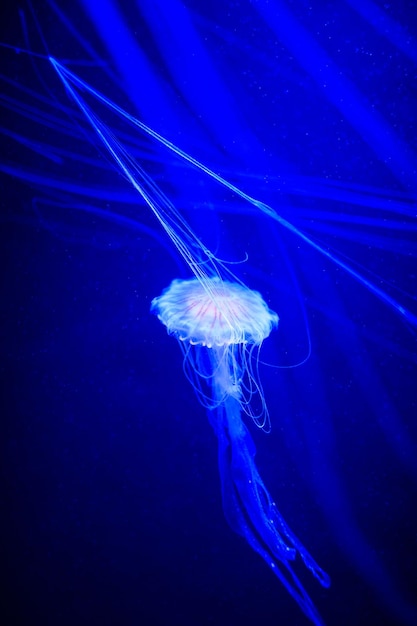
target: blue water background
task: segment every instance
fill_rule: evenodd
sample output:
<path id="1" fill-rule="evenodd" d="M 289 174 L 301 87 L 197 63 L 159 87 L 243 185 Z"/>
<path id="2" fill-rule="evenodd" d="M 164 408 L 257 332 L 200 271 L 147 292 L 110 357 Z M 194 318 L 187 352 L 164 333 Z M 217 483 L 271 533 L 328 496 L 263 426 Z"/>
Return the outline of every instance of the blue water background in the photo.
<path id="1" fill-rule="evenodd" d="M 117 3 L 112 19 L 107 1 L 97 13 L 92 3 L 37 3 L 24 8 L 24 22 L 12 8 L 4 13 L 1 41 L 44 54 L 48 50 L 108 97 L 254 197 L 266 203 L 396 302 L 391 306 L 292 233 L 202 174 L 193 170 L 90 99 L 99 116 L 130 140 L 146 171 L 157 180 L 200 237 L 223 259 L 246 261 L 229 267 L 252 288 L 258 289 L 280 317 L 279 329 L 265 342 L 262 357 L 260 372 L 273 427 L 268 435 L 249 425 L 256 442 L 258 469 L 288 524 L 333 580 L 325 591 L 301 569 L 297 570 L 327 625 L 388 626 L 417 623 L 416 450 L 416 249 L 416 61 L 415 3 L 349 2 L 166 2 Z M 309 623 L 261 559 L 226 525 L 221 504 L 215 435 L 182 370 L 182 356 L 175 341 L 149 311 L 151 301 L 175 278 L 190 275 L 149 210 L 123 179 L 46 62 L 2 48 L 1 244 L 2 248 L 1 335 L 2 370 L 3 564 L 5 577 L 2 624 L 9 626 L 155 625 L 244 626 L 255 624 L 299 626 Z"/>

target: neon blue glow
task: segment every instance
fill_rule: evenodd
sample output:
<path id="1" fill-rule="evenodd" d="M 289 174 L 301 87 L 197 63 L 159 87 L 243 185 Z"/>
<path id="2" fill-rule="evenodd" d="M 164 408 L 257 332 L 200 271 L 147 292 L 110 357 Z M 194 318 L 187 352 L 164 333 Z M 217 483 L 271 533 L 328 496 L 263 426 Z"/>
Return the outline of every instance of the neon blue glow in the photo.
<path id="1" fill-rule="evenodd" d="M 417 325 L 417 316 L 400 304 L 397 300 L 342 260 L 321 246 L 286 219 L 279 215 L 274 209 L 260 201 L 255 199 L 210 169 L 138 120 L 134 118 L 65 68 L 54 58 L 49 59 L 69 92 L 93 126 L 97 134 L 130 182 L 142 196 L 156 216 L 160 218 L 154 202 L 141 184 L 137 181 L 134 170 L 137 164 L 129 163 L 129 155 L 125 153 L 123 147 L 113 140 L 110 132 L 106 129 L 89 109 L 74 87 L 78 87 L 88 92 L 144 132 L 186 161 L 203 172 L 247 202 L 251 204 L 294 234 L 307 244 L 348 273 L 361 283 L 384 302 L 392 307 L 412 325 Z M 188 258 L 188 250 L 184 250 L 182 244 L 178 244 L 181 248 L 180 253 Z M 176 215 L 175 219 L 182 219 Z M 162 224 L 165 229 L 170 228 Z M 196 244 L 201 246 L 201 241 Z"/>
<path id="2" fill-rule="evenodd" d="M 414 625 L 417 611 L 402 587 L 408 578 L 392 555 L 397 548 L 412 555 L 410 535 L 394 524 L 388 545 L 372 536 L 385 510 L 388 530 L 404 475 L 410 483 L 417 480 L 417 462 L 411 381 L 416 364 L 415 338 L 417 322 L 415 279 L 417 221 L 416 153 L 410 137 L 414 107 L 404 83 L 386 86 L 390 104 L 385 103 L 382 85 L 392 57 L 398 65 L 416 62 L 416 39 L 384 8 L 368 1 L 339 3 L 332 20 L 316 17 L 321 9 L 282 1 L 202 5 L 174 0 L 138 1 L 138 8 L 113 1 L 78 0 L 83 23 L 48 1 L 55 42 L 35 14 L 21 12 L 23 41 L 4 43 L 5 65 L 0 102 L 6 114 L 0 132 L 7 145 L 0 162 L 5 179 L 30 187 L 30 219 L 57 238 L 84 239 L 76 220 L 91 217 L 92 240 L 104 223 L 108 249 L 118 248 L 118 232 L 131 233 L 145 257 L 127 271 L 139 275 L 148 253 L 159 284 L 139 294 L 147 315 L 151 299 L 173 278 L 195 276 L 215 309 L 219 300 L 211 285 L 213 280 L 234 283 L 244 294 L 257 289 L 280 318 L 280 329 L 262 346 L 236 342 L 223 360 L 208 343 L 185 342 L 175 327 L 168 331 L 178 338 L 184 357 L 183 368 L 216 433 L 224 513 L 229 523 L 263 559 L 312 623 L 364 624 L 369 615 L 341 592 L 349 575 L 353 597 L 357 579 L 378 598 L 379 615 L 392 614 L 393 624 Z M 185 401 L 168 377 L 181 368 L 177 359 L 160 365 L 174 414 Z M 271 464 L 250 418 L 283 447 Z M 368 497 L 360 498 L 362 479 L 372 508 L 374 483 L 380 496 L 373 521 L 367 522 Z M 165 345 L 154 330 L 145 329 L 145 342 L 164 353 Z M 279 613 L 285 597 L 271 591 L 281 622 L 290 623 Z M 365 78 L 359 68 L 374 54 L 375 64 Z M 379 38 L 390 43 L 380 58 L 375 51 Z M 386 499 L 381 484 L 389 483 L 393 465 L 397 470 Z M 406 528 L 413 526 L 411 506 L 403 512 Z M 339 12 L 358 19 L 349 29 Z M 155 415 L 162 430 L 165 418 L 156 405 Z M 14 62 L 27 68 L 23 75 L 14 72 Z M 320 583 L 309 585 L 306 567 Z M 373 472 L 372 462 L 381 460 L 384 469 Z M 351 51 L 349 37 L 361 39 Z M 260 453 L 255 463 L 255 440 Z"/>

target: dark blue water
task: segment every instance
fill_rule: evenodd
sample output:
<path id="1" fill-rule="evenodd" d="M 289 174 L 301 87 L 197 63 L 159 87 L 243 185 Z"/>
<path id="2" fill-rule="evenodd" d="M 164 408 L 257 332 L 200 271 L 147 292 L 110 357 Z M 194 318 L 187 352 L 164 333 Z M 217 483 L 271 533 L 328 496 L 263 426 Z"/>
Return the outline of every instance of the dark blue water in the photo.
<path id="1" fill-rule="evenodd" d="M 167 0 L 110 3 L 81 0 L 67 7 L 41 1 L 2 13 L 1 54 L 1 204 L 2 542 L 3 592 L 1 624 L 9 626 L 159 625 L 242 626 L 255 624 L 299 626 L 310 623 L 260 557 L 226 525 L 221 503 L 216 436 L 183 371 L 181 350 L 150 310 L 150 303 L 175 277 L 189 278 L 190 272 L 146 204 L 119 169 L 48 61 L 15 49 L 56 57 L 81 79 L 255 199 L 274 209 L 278 220 L 182 160 L 89 94 L 82 94 L 89 106 L 188 222 L 195 233 L 249 288 L 258 289 L 281 322 L 262 347 L 260 373 L 273 428 L 268 435 L 246 421 L 257 446 L 257 467 L 287 523 L 333 581 L 324 590 L 297 561 L 294 567 L 327 625 L 417 625 L 416 526 L 417 438 L 416 331 L 416 92 L 417 39 L 414 2 L 194 2 Z"/>

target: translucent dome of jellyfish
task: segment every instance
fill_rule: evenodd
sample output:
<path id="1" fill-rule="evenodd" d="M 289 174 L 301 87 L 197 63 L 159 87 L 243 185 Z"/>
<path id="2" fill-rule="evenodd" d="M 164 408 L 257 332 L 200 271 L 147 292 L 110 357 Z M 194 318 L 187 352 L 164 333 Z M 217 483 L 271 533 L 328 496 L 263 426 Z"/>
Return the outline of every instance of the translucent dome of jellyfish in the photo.
<path id="1" fill-rule="evenodd" d="M 9 601 L 3 609 L 19 623 L 99 624 L 315 624 L 403 626 L 417 624 L 415 596 L 417 450 L 416 321 L 416 98 L 412 81 L 417 63 L 417 44 L 412 3 L 342 0 L 327 5 L 285 0 L 242 2 L 78 0 L 65 9 L 52 0 L 27 4 L 1 20 L 1 151 L 2 244 L 5 255 L 2 298 L 6 436 L 3 456 L 10 498 L 6 523 Z M 181 348 L 183 360 L 166 334 L 164 326 Z M 221 496 L 215 470 L 216 439 Z"/>

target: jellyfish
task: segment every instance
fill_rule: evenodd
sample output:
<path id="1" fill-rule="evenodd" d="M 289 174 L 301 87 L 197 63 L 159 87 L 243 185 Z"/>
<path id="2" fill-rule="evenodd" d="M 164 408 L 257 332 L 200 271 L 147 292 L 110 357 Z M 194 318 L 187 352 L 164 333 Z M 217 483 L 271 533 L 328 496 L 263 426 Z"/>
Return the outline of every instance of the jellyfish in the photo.
<path id="1" fill-rule="evenodd" d="M 278 315 L 270 310 L 260 294 L 236 282 L 226 281 L 216 276 L 203 279 L 174 280 L 161 296 L 154 298 L 150 307 L 170 334 L 176 337 L 184 355 L 184 368 L 203 405 L 207 407 L 209 419 L 218 439 L 218 459 L 224 512 L 231 528 L 244 537 L 249 544 L 264 560 L 298 603 L 308 618 L 317 626 L 323 622 L 293 568 L 297 555 L 325 588 L 330 585 L 330 578 L 319 566 L 288 527 L 258 472 L 255 462 L 255 445 L 248 428 L 242 419 L 245 414 L 252 416 L 257 424 L 264 425 L 268 418 L 261 385 L 256 375 L 256 362 L 259 348 L 278 323 Z M 261 395 L 261 408 L 259 413 L 253 414 L 251 405 L 252 395 Z"/>

